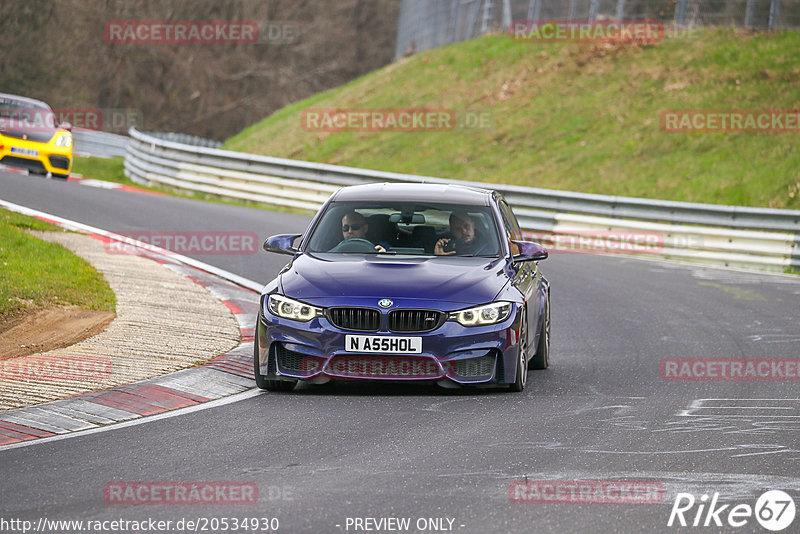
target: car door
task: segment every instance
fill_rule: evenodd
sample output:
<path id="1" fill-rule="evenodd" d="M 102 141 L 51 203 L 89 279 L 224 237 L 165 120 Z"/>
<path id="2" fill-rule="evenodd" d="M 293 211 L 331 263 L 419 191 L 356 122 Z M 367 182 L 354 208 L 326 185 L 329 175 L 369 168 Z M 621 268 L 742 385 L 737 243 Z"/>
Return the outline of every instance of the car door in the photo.
<path id="1" fill-rule="evenodd" d="M 525 262 L 513 263 L 512 268 L 514 275 L 511 283 L 523 294 L 525 300 L 528 319 L 528 347 L 533 346 L 536 341 L 535 337 L 538 330 L 536 326 L 539 322 L 540 309 L 537 304 L 540 300 L 537 296 L 537 287 L 540 283 L 538 267 L 535 262 Z M 512 242 L 513 239 L 519 241 L 523 239 L 522 233 L 517 220 L 507 202 L 500 196 L 498 205 L 507 239 L 512 256 L 519 253 L 519 247 Z"/>

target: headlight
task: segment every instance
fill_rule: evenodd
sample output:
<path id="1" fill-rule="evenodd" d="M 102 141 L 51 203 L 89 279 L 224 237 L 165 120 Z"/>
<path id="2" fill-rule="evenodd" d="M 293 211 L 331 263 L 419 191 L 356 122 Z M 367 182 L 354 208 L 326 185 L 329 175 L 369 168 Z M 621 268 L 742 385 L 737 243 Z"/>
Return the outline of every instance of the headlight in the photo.
<path id="1" fill-rule="evenodd" d="M 449 319 L 454 320 L 465 326 L 478 326 L 494 324 L 504 321 L 510 315 L 512 304 L 508 302 L 502 301 L 449 313 Z"/>
<path id="2" fill-rule="evenodd" d="M 64 147 L 68 148 L 72 146 L 72 139 L 71 135 L 65 134 L 61 134 L 56 137 L 55 146 Z"/>
<path id="3" fill-rule="evenodd" d="M 315 317 L 322 315 L 322 309 L 289 298 L 278 294 L 270 294 L 268 300 L 268 308 L 273 314 L 281 317 L 305 322 L 309 321 Z"/>

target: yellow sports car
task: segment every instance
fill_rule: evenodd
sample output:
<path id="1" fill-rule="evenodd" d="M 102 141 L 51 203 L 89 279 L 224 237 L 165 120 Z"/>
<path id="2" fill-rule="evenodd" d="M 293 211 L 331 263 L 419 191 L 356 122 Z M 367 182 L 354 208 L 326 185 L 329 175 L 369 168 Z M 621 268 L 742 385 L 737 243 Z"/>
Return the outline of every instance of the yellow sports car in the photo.
<path id="1" fill-rule="evenodd" d="M 46 103 L 25 97 L 0 93 L 0 164 L 25 168 L 32 172 L 40 174 L 50 174 L 54 177 L 67 178 L 71 170 L 73 158 L 73 142 L 70 123 L 64 123 L 57 126 L 54 112 Z"/>

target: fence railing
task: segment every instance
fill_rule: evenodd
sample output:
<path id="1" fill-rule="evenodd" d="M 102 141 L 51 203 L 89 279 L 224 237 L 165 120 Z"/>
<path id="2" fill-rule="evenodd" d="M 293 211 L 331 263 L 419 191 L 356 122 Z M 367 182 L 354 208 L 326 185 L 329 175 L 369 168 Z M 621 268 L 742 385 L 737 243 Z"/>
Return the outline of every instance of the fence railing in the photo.
<path id="1" fill-rule="evenodd" d="M 656 20 L 667 26 L 679 29 L 703 26 L 734 26 L 752 29 L 770 30 L 800 27 L 800 0 L 436 0 L 403 0 L 400 9 L 395 54 L 396 59 L 443 45 L 471 39 L 490 32 L 507 31 L 513 20 L 570 20 L 577 21 L 618 20 Z"/>
<path id="2" fill-rule="evenodd" d="M 341 186 L 375 182 L 450 183 L 493 189 L 503 194 L 513 207 L 524 230 L 538 239 L 558 246 L 557 236 L 574 236 L 577 240 L 598 233 L 620 235 L 632 234 L 661 236 L 657 247 L 649 247 L 647 254 L 720 265 L 783 271 L 789 268 L 800 269 L 800 211 L 704 204 L 601 195 L 497 184 L 477 183 L 292 160 L 188 145 L 165 140 L 132 128 L 125 161 L 125 172 L 133 181 L 144 184 L 156 184 L 180 190 L 303 210 L 316 211 L 331 194 Z"/>
<path id="3" fill-rule="evenodd" d="M 75 128 L 72 132 L 74 144 L 74 152 L 80 155 L 100 157 L 117 157 L 126 155 L 126 149 L 129 137 L 102 131 Z"/>

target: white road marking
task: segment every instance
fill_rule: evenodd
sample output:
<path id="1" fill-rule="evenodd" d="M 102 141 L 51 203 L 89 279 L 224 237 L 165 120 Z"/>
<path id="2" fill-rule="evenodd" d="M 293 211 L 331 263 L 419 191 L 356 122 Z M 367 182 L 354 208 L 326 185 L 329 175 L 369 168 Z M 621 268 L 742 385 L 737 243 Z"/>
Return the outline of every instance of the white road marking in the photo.
<path id="1" fill-rule="evenodd" d="M 773 399 L 765 398 L 761 399 L 741 398 L 707 398 L 703 399 L 695 399 L 688 408 L 680 411 L 676 416 L 683 417 L 712 417 L 716 419 L 725 418 L 764 419 L 787 418 L 796 419 L 800 418 L 800 399 Z"/>
<path id="2" fill-rule="evenodd" d="M 181 408 L 155 415 L 138 418 L 130 421 L 126 421 L 96 428 L 26 441 L 0 446 L 0 453 L 7 450 L 48 443 L 56 441 L 105 432 L 148 423 L 169 418 L 176 417 L 241 401 L 266 393 L 255 388 L 244 392 L 219 399 Z"/>

